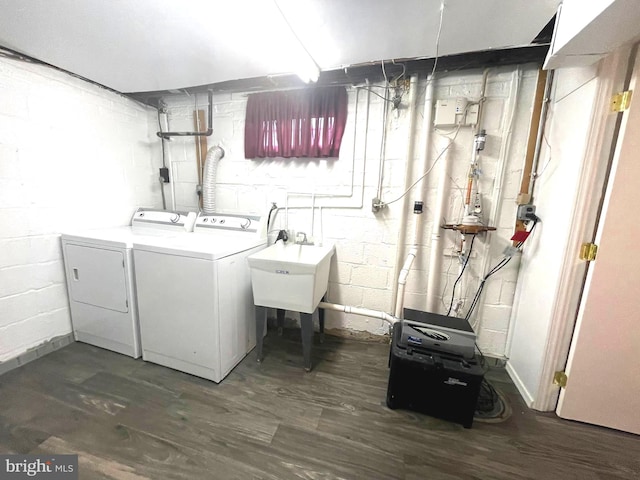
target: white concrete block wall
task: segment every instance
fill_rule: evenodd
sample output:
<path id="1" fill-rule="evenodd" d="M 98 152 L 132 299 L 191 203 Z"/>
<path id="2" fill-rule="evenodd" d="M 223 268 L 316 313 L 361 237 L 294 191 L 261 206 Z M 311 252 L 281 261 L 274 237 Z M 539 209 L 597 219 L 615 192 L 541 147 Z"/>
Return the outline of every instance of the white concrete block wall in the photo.
<path id="1" fill-rule="evenodd" d="M 336 243 L 336 254 L 332 262 L 328 295 L 329 301 L 391 312 L 396 256 L 398 246 L 401 202 L 394 203 L 378 214 L 371 213 L 371 200 L 376 196 L 381 148 L 383 100 L 371 94 L 368 125 L 365 118 L 367 91 L 350 88 L 348 120 L 339 159 L 271 159 L 249 160 L 244 158 L 244 122 L 247 96 L 242 93 L 214 94 L 214 133 L 208 140 L 210 146 L 221 144 L 227 152 L 218 169 L 218 204 L 221 211 L 266 213 L 272 201 L 283 207 L 289 204 L 288 229 L 311 233 L 310 209 L 311 201 L 309 194 L 316 193 L 316 206 L 322 206 L 322 225 L 323 241 Z M 498 261 L 513 232 L 516 210 L 515 200 L 520 185 L 537 71 L 534 65 L 493 69 L 489 72 L 483 128 L 487 130 L 487 145 L 480 158 L 483 175 L 480 181 L 485 217 L 498 227 L 498 232 L 478 236 L 462 287 L 457 290 L 465 304 L 459 313 L 464 315 L 482 275 Z M 479 330 L 479 344 L 490 354 L 503 356 L 519 261 L 513 261 L 488 283 L 481 307 L 472 320 Z M 426 206 L 419 240 L 420 250 L 407 284 L 405 306 L 425 310 L 426 289 L 433 209 L 437 193 L 437 175 L 433 173 L 409 194 L 411 209 L 414 200 L 423 200 Z M 402 194 L 407 163 L 408 113 L 406 94 L 399 112 L 391 112 L 388 119 L 383 179 L 383 199 L 388 201 Z M 448 155 L 452 164 L 449 200 L 445 215 L 448 222 L 459 222 L 474 135 L 468 127 L 462 127 Z M 197 208 L 194 139 L 174 139 L 167 147 L 174 166 L 178 208 Z M 471 101 L 478 101 L 481 91 L 482 71 L 467 71 L 437 76 L 435 87 L 435 99 L 465 96 Z M 169 122 L 171 130 L 192 130 L 194 104 L 206 110 L 206 96 L 175 95 L 166 98 L 169 108 Z M 386 324 L 379 320 L 327 311 L 327 327 L 382 333 L 387 331 Z M 445 255 L 442 264 L 441 314 L 446 311 L 459 266 L 457 259 Z M 416 164 L 424 131 L 422 115 L 426 81 L 420 79 L 415 130 L 416 147 L 411 162 L 411 179 L 421 175 Z M 437 157 L 448 128 L 434 134 L 429 150 L 430 164 Z M 446 255 L 458 244 L 459 236 L 447 231 L 443 245 Z M 503 185 L 494 186 L 495 177 L 503 159 L 506 163 Z M 285 228 L 287 224 L 285 212 L 280 210 L 273 228 Z M 495 218 L 487 218 L 498 193 L 502 198 Z M 314 234 L 320 234 L 320 214 L 316 209 Z M 413 215 L 409 214 L 407 244 L 413 232 Z M 516 106 L 512 120 L 510 111 L 514 101 Z M 296 195 L 291 192 L 303 192 L 307 195 Z"/>
<path id="2" fill-rule="evenodd" d="M 150 136 L 150 122 L 155 122 L 154 111 L 122 96 L 48 67 L 0 58 L 0 361 L 10 359 L 53 337 L 69 333 L 71 329 L 59 234 L 66 230 L 127 224 L 136 206 L 160 206 L 158 175 L 159 157 L 151 154 L 158 142 Z"/>

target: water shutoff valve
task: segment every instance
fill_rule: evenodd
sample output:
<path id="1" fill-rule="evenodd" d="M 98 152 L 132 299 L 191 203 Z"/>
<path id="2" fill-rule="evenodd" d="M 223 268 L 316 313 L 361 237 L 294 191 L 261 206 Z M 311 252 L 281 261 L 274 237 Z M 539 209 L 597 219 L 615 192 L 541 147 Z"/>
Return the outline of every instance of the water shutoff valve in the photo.
<path id="1" fill-rule="evenodd" d="M 477 152 L 481 151 L 484 149 L 486 141 L 486 132 L 483 128 L 479 133 L 475 135 L 474 140 L 474 147 Z"/>

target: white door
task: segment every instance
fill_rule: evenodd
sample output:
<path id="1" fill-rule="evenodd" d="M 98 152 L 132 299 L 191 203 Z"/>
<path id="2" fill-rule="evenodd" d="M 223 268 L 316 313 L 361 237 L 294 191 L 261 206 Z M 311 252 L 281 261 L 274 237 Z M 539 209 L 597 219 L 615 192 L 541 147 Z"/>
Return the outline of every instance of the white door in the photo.
<path id="1" fill-rule="evenodd" d="M 624 113 L 596 240 L 598 247 L 597 257 L 589 269 L 567 363 L 567 385 L 561 392 L 556 413 L 562 417 L 640 434 L 640 322 L 640 253 L 637 248 L 640 237 L 639 207 L 640 203 L 640 59 L 636 58 L 635 67 L 630 86 L 633 93 L 630 108 Z"/>

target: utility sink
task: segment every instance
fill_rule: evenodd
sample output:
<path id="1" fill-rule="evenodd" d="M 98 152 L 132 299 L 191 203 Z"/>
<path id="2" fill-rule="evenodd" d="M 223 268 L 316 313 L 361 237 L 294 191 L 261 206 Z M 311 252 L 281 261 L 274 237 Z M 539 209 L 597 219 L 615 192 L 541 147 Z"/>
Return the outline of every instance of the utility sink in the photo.
<path id="1" fill-rule="evenodd" d="M 324 246 L 289 244 L 285 244 L 277 243 L 248 257 L 254 300 L 255 305 L 305 313 L 313 313 L 327 290 L 330 262 L 335 250 L 334 245 Z"/>

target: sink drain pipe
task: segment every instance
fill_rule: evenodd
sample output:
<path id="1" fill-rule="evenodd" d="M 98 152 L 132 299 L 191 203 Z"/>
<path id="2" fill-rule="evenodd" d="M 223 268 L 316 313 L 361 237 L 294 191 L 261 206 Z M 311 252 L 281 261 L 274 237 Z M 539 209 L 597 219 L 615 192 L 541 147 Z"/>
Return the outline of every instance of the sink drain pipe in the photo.
<path id="1" fill-rule="evenodd" d="M 390 324 L 391 326 L 398 321 L 400 321 L 400 319 L 385 312 L 372 310 L 364 308 L 355 307 L 331 303 L 325 302 L 320 302 L 317 308 L 342 312 L 352 314 L 369 317 L 380 319 Z"/>

